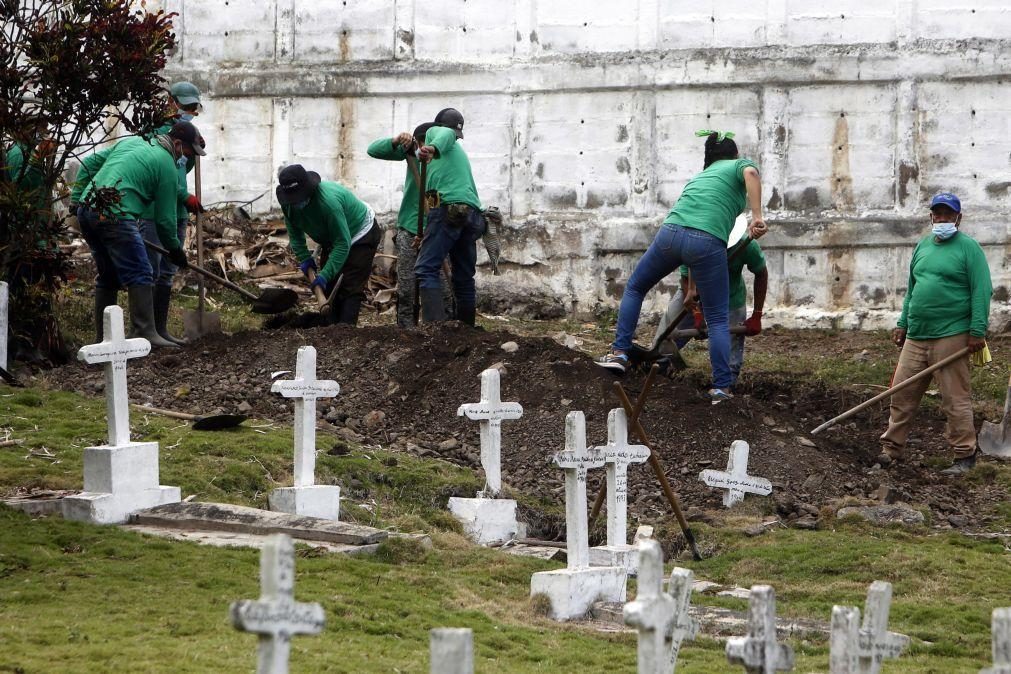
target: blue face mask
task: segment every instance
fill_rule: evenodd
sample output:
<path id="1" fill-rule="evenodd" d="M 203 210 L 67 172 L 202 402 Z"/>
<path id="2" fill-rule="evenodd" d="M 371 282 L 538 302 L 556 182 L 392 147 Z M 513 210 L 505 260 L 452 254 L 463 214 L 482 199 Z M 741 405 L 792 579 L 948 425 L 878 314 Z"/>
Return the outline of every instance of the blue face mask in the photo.
<path id="1" fill-rule="evenodd" d="M 292 204 L 292 208 L 296 210 L 301 210 L 305 208 L 309 203 L 309 199 L 307 198 L 302 201 L 298 202 Z"/>
<path id="2" fill-rule="evenodd" d="M 188 158 L 185 156 L 180 156 L 177 160 L 177 166 L 180 168 L 186 168 L 188 163 Z"/>
<path id="3" fill-rule="evenodd" d="M 954 236 L 957 231 L 957 227 L 955 223 L 951 222 L 937 222 L 933 224 L 932 231 L 937 238 L 942 241 L 947 240 Z"/>
<path id="4" fill-rule="evenodd" d="M 179 121 L 191 122 L 195 117 L 192 113 L 182 112 L 179 115 Z"/>

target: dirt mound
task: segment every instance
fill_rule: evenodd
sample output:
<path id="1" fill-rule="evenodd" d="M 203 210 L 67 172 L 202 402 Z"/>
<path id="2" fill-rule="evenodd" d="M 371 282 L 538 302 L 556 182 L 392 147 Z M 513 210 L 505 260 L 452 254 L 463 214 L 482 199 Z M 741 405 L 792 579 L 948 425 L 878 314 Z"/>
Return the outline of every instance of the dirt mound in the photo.
<path id="1" fill-rule="evenodd" d="M 319 402 L 319 414 L 345 438 L 442 458 L 469 467 L 479 468 L 479 425 L 456 415 L 459 404 L 479 400 L 479 373 L 497 363 L 502 364 L 502 399 L 523 404 L 523 418 L 503 423 L 503 479 L 510 487 L 551 505 L 563 503 L 562 472 L 551 465 L 550 456 L 564 445 L 564 415 L 575 409 L 586 414 L 588 443 L 605 443 L 607 412 L 618 404 L 611 389 L 615 378 L 593 365 L 590 358 L 545 338 L 522 338 L 512 334 L 469 329 L 455 322 L 442 327 L 405 331 L 391 327 L 348 328 L 343 326 L 251 332 L 205 339 L 178 352 L 158 352 L 130 363 L 130 397 L 135 401 L 199 414 L 240 409 L 258 417 L 291 423 L 291 403 L 269 392 L 272 371 L 293 370 L 298 346 L 313 344 L 318 352 L 318 377 L 338 380 L 342 388 L 339 398 Z M 806 431 L 860 400 L 856 394 L 753 370 L 735 400 L 713 407 L 704 396 L 704 372 L 689 373 L 674 381 L 658 377 L 642 417 L 672 484 L 688 508 L 719 508 L 721 495 L 699 482 L 698 473 L 706 467 L 725 468 L 729 443 L 739 438 L 751 443 L 750 473 L 772 480 L 779 514 L 793 520 L 843 496 L 867 498 L 882 485 L 892 488 L 892 498 L 930 507 L 937 522 L 952 516 L 968 526 L 980 523 L 1007 494 L 1001 487 L 944 477 L 923 463 L 930 456 L 947 456 L 942 420 L 927 412 L 910 445 L 910 460 L 885 472 L 873 465 L 888 412 L 884 406 L 866 411 L 852 422 L 812 439 Z M 629 509 L 631 517 L 650 522 L 669 513 L 655 479 L 644 464 L 629 469 Z M 92 395 L 102 389 L 102 371 L 73 364 L 58 372 L 64 386 Z M 539 535 L 556 533 L 561 523 L 556 514 L 532 513 Z M 642 379 L 631 376 L 624 382 L 634 398 Z M 595 493 L 603 470 L 591 475 L 590 490 Z M 500 347 L 511 340 L 520 348 L 510 354 Z"/>

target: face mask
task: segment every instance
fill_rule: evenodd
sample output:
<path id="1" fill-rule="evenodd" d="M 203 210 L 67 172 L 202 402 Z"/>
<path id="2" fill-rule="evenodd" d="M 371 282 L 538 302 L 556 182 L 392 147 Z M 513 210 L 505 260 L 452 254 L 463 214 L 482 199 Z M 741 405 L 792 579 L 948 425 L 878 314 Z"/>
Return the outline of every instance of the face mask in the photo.
<path id="1" fill-rule="evenodd" d="M 309 203 L 309 199 L 308 198 L 304 200 L 293 204 L 292 203 L 292 207 L 296 210 L 301 210 L 305 208 Z"/>
<path id="2" fill-rule="evenodd" d="M 947 240 L 954 236 L 957 231 L 957 227 L 955 223 L 951 222 L 935 222 L 932 228 L 933 234 L 942 241 Z"/>
<path id="3" fill-rule="evenodd" d="M 195 117 L 192 113 L 182 112 L 179 115 L 179 121 L 191 122 Z"/>
<path id="4" fill-rule="evenodd" d="M 177 166 L 180 168 L 184 168 L 187 166 L 188 162 L 188 158 L 184 156 L 180 156 L 177 160 Z"/>

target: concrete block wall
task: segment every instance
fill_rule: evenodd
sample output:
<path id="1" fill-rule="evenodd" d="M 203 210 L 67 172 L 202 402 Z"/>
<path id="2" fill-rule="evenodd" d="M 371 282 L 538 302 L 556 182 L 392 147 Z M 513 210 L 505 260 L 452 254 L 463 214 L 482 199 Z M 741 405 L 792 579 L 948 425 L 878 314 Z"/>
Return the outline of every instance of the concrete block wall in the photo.
<path id="1" fill-rule="evenodd" d="M 997 289 L 995 323 L 1006 323 L 1011 274 L 1005 262 L 1011 206 L 1011 6 L 1004 0 L 635 0 L 628 2 L 533 0 L 162 0 L 175 13 L 179 45 L 166 77 L 192 80 L 207 92 L 205 109 L 197 121 L 210 145 L 204 175 L 205 202 L 268 195 L 255 203 L 260 212 L 276 209 L 272 182 L 279 166 L 296 161 L 350 186 L 390 222 L 401 198 L 404 165 L 370 159 L 365 151 L 369 142 L 428 121 L 444 106 L 458 107 L 467 117 L 465 141 L 482 199 L 510 214 L 503 277 L 479 271 L 479 288 L 529 291 L 566 312 L 584 314 L 615 306 L 631 270 L 685 183 L 701 168 L 702 146 L 692 133 L 701 127 L 735 130 L 743 154 L 754 158 L 761 168 L 771 234 L 763 240 L 771 271 L 770 319 L 784 324 L 853 327 L 891 326 L 906 288 L 906 266 L 916 239 L 928 231 L 925 202 L 941 188 L 959 192 L 965 206 L 965 229 L 985 245 Z M 646 307 L 658 311 L 671 285 L 664 283 Z"/>

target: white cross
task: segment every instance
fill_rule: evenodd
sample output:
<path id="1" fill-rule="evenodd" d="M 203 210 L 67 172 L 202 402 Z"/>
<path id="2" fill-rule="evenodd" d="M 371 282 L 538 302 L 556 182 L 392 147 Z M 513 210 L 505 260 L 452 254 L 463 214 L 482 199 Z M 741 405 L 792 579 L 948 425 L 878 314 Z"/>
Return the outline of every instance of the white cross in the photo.
<path id="1" fill-rule="evenodd" d="M 485 473 L 486 480 L 484 493 L 495 497 L 501 490 L 501 421 L 518 419 L 522 416 L 523 408 L 518 402 L 501 402 L 500 387 L 500 372 L 496 369 L 488 369 L 481 373 L 481 402 L 462 404 L 458 409 L 458 416 L 463 416 L 480 422 L 481 463 Z"/>
<path id="2" fill-rule="evenodd" d="M 761 495 L 768 495 L 772 490 L 772 483 L 766 479 L 752 476 L 747 474 L 749 451 L 749 446 L 747 442 L 740 440 L 735 440 L 731 445 L 727 468 L 726 472 L 711 470 L 705 470 L 700 473 L 699 478 L 702 482 L 710 486 L 727 490 L 723 497 L 723 502 L 726 507 L 730 507 L 743 500 L 746 493 L 753 493 Z"/>
<path id="3" fill-rule="evenodd" d="M 298 349 L 295 375 L 295 379 L 276 381 L 272 384 L 271 392 L 280 393 L 283 397 L 295 399 L 294 408 L 295 419 L 294 426 L 294 487 L 314 486 L 316 420 L 316 400 L 320 398 L 329 398 L 337 396 L 341 388 L 335 380 L 316 380 L 316 349 L 311 346 L 303 346 Z"/>
<path id="4" fill-rule="evenodd" d="M 669 589 L 675 596 L 662 591 L 663 571 L 663 559 L 661 547 L 655 540 L 644 540 L 639 545 L 638 592 L 636 599 L 625 605 L 623 613 L 625 623 L 638 629 L 638 674 L 664 674 L 674 671 L 681 642 L 686 638 L 694 639 L 698 631 L 698 623 L 688 615 L 693 573 L 685 569 L 675 569 L 672 574 Z"/>
<path id="5" fill-rule="evenodd" d="M 473 631 L 468 628 L 436 628 L 430 630 L 430 674 L 474 674 Z"/>
<path id="6" fill-rule="evenodd" d="M 1011 674 L 1011 607 L 996 608 L 992 614 L 992 651 L 993 667 L 982 670 L 980 674 Z"/>
<path id="7" fill-rule="evenodd" d="M 608 444 L 594 448 L 601 452 L 605 459 L 607 482 L 607 545 L 612 546 L 627 545 L 627 495 L 628 489 L 627 468 L 630 463 L 641 463 L 647 460 L 651 453 L 649 448 L 643 445 L 629 445 L 626 414 L 624 408 L 614 408 L 608 414 Z"/>
<path id="8" fill-rule="evenodd" d="M 278 534 L 268 538 L 261 552 L 260 582 L 261 586 L 261 596 L 259 600 L 244 600 L 231 603 L 230 611 L 231 619 L 236 629 L 260 635 L 259 640 L 257 674 L 287 674 L 291 637 L 295 635 L 320 633 L 324 628 L 325 614 L 319 603 L 299 603 L 294 600 L 294 584 L 295 566 L 293 541 L 288 535 Z"/>
<path id="9" fill-rule="evenodd" d="M 572 570 L 589 568 L 589 560 L 586 485 L 587 469 L 604 466 L 604 457 L 594 448 L 587 449 L 585 437 L 585 419 L 582 411 L 572 411 L 566 415 L 565 450 L 554 455 L 554 462 L 565 471 L 566 516 L 567 554 L 567 569 Z"/>
<path id="10" fill-rule="evenodd" d="M 881 581 L 874 581 L 868 591 L 862 627 L 858 627 L 860 616 L 860 609 L 834 606 L 831 637 L 830 658 L 830 674 L 879 674 L 883 660 L 897 658 L 909 643 L 909 637 L 887 631 L 892 593 L 892 584 Z"/>
<path id="11" fill-rule="evenodd" d="M 123 312 L 119 306 L 113 305 L 105 308 L 103 316 L 103 342 L 82 347 L 78 352 L 78 359 L 88 364 L 104 363 L 109 445 L 114 447 L 130 443 L 129 412 L 129 402 L 127 388 L 127 360 L 148 355 L 152 349 L 148 339 L 140 338 L 125 339 Z"/>
<path id="12" fill-rule="evenodd" d="M 748 636 L 729 638 L 726 644 L 726 655 L 729 663 L 733 665 L 743 665 L 747 674 L 772 674 L 778 671 L 791 671 L 794 665 L 794 653 L 790 646 L 776 642 L 776 615 L 775 594 L 772 586 L 756 585 L 751 588 L 749 601 Z"/>
<path id="13" fill-rule="evenodd" d="M 6 282 L 0 281 L 0 367 L 6 369 L 8 366 L 7 358 L 8 340 L 8 302 L 9 298 L 8 285 Z"/>

